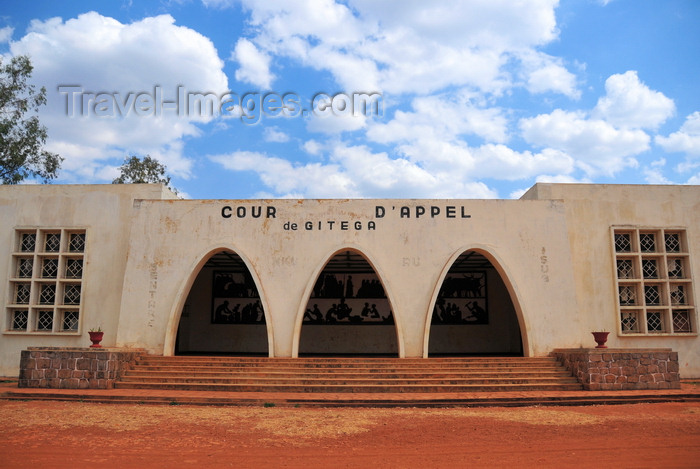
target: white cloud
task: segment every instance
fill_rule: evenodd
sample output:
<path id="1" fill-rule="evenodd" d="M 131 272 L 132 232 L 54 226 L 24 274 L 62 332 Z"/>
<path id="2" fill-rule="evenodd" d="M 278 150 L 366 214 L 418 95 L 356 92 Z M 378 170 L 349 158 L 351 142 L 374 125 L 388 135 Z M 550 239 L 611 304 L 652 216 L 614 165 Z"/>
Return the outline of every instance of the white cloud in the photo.
<path id="1" fill-rule="evenodd" d="M 523 73 L 526 77 L 526 87 L 530 93 L 539 94 L 549 92 L 555 92 L 563 94 L 573 99 L 578 99 L 581 92 L 577 89 L 576 76 L 567 70 L 564 66 L 561 59 L 556 58 L 540 53 L 532 52 L 527 54 L 523 54 L 522 58 L 524 69 Z"/>
<path id="2" fill-rule="evenodd" d="M 255 152 L 239 151 L 228 154 L 209 156 L 211 160 L 232 171 L 255 171 L 264 184 L 276 192 L 275 196 L 303 196 L 319 198 L 340 197 L 410 197 L 421 198 L 432 197 L 495 198 L 498 194 L 481 182 L 465 180 L 453 171 L 434 173 L 428 172 L 419 165 L 403 158 L 391 159 L 385 152 L 375 153 L 365 146 L 348 146 L 339 142 L 331 148 L 329 161 L 298 164 L 279 158 Z"/>
<path id="3" fill-rule="evenodd" d="M 666 164 L 666 158 L 662 158 L 652 162 L 648 165 L 642 168 L 642 171 L 644 175 L 646 182 L 650 184 L 672 184 L 674 183 L 664 176 L 663 171 Z"/>
<path id="4" fill-rule="evenodd" d="M 275 127 L 265 127 L 263 133 L 265 141 L 269 142 L 284 143 L 290 141 L 290 136 L 282 131 Z"/>
<path id="5" fill-rule="evenodd" d="M 257 86 L 264 90 L 270 89 L 274 76 L 270 71 L 270 57 L 266 54 L 261 52 L 252 42 L 242 37 L 238 41 L 232 54 L 231 59 L 237 61 L 241 66 L 235 73 L 236 80 Z"/>
<path id="6" fill-rule="evenodd" d="M 371 124 L 366 135 L 370 140 L 382 143 L 389 143 L 431 138 L 446 140 L 451 140 L 460 135 L 475 135 L 491 142 L 503 142 L 507 140 L 507 122 L 500 109 L 496 108 L 481 108 L 475 105 L 469 96 L 459 96 L 451 98 L 437 96 L 423 97 L 414 99 L 412 103 L 413 112 L 396 111 L 392 120 L 385 124 Z"/>
<path id="7" fill-rule="evenodd" d="M 644 131 L 636 129 L 618 129 L 609 123 L 602 120 L 588 118 L 584 112 L 568 112 L 558 109 L 549 114 L 542 114 L 535 117 L 522 119 L 519 124 L 525 141 L 538 146 L 549 147 L 566 153 L 576 160 L 576 164 L 590 176 L 598 174 L 612 175 L 626 167 L 633 167 L 637 165 L 634 156 L 649 149 L 650 138 Z"/>
<path id="8" fill-rule="evenodd" d="M 700 156 L 700 111 L 696 111 L 688 116 L 679 131 L 672 133 L 668 137 L 660 136 L 656 136 L 655 142 L 669 152 L 682 152 L 695 157 Z"/>
<path id="9" fill-rule="evenodd" d="M 322 144 L 313 139 L 307 141 L 302 145 L 302 149 L 309 154 L 316 156 L 321 154 L 324 147 Z"/>
<path id="10" fill-rule="evenodd" d="M 623 74 L 616 74 L 609 77 L 606 81 L 606 96 L 600 98 L 595 108 L 592 112 L 592 117 L 602 119 L 609 123 L 621 128 L 644 128 L 654 130 L 675 113 L 675 103 L 660 92 L 651 90 L 639 80 L 636 71 L 628 71 Z"/>
<path id="11" fill-rule="evenodd" d="M 532 0 L 517 2 L 498 0 L 456 3 L 447 0 L 427 2 L 414 0 L 402 2 L 401 7 L 388 3 L 365 0 L 352 0 L 347 5 L 328 0 L 308 0 L 300 2 L 263 2 L 243 0 L 244 8 L 250 11 L 255 43 L 270 54 L 289 57 L 315 69 L 329 71 L 336 81 L 348 91 L 384 91 L 394 93 L 432 93 L 450 86 L 467 86 L 496 94 L 513 85 L 514 78 L 506 68 L 512 57 L 531 57 L 535 49 L 554 40 L 558 35 L 554 10 L 559 0 Z M 542 70 L 531 64 L 528 70 L 529 86 L 541 92 L 549 90 L 570 95 L 575 94 L 572 77 L 555 59 L 541 60 Z"/>
<path id="12" fill-rule="evenodd" d="M 306 127 L 308 131 L 317 133 L 334 134 L 345 132 L 350 132 L 360 130 L 366 126 L 367 117 L 361 115 L 355 116 L 351 115 L 343 116 L 334 115 L 320 116 L 313 115 L 307 120 Z"/>
<path id="13" fill-rule="evenodd" d="M 0 28 L 0 44 L 9 42 L 11 40 L 14 30 L 15 29 L 9 26 L 8 26 L 6 27 Z"/>
<path id="14" fill-rule="evenodd" d="M 155 96 L 155 87 L 160 86 L 164 100 L 174 99 L 181 84 L 187 92 L 203 92 L 222 93 L 228 89 L 227 79 L 222 70 L 223 64 L 210 40 L 189 28 L 175 25 L 170 15 L 145 18 L 128 25 L 92 12 L 64 21 L 60 18 L 32 22 L 27 35 L 9 45 L 12 55 L 27 54 L 31 56 L 34 69 L 32 81 L 47 88 L 48 107 L 42 109 L 41 119 L 50 134 L 46 149 L 60 153 L 65 159 L 60 176 L 61 181 L 105 182 L 111 173 L 103 170 L 121 163 L 121 159 L 128 154 L 148 154 L 163 161 L 171 174 L 187 178 L 193 163 L 183 155 L 183 139 L 201 133 L 196 124 L 210 121 L 211 116 L 185 113 L 182 117 L 165 110 L 161 116 L 136 117 L 133 112 L 128 116 L 101 117 L 80 115 L 80 107 L 73 118 L 66 115 L 66 93 L 58 93 L 59 85 L 76 85 L 84 92 L 119 94 L 122 100 L 130 94 L 144 93 Z"/>

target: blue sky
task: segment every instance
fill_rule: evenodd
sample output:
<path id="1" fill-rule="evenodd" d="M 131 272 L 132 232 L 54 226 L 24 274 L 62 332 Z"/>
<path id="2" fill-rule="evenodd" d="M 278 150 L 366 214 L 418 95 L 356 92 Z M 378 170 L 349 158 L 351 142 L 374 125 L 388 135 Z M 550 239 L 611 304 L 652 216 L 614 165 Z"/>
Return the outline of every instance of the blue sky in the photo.
<path id="1" fill-rule="evenodd" d="M 0 7 L 0 51 L 5 62 L 12 55 L 29 54 L 35 67 L 33 82 L 46 87 L 49 101 L 39 114 L 50 133 L 47 148 L 65 157 L 58 183 L 110 183 L 126 155 L 152 155 L 166 164 L 175 187 L 190 198 L 347 198 L 516 198 L 537 181 L 645 184 L 700 184 L 700 2 L 695 0 L 504 0 L 379 2 L 372 0 L 253 1 L 249 0 L 63 2 L 6 0 Z M 216 97 L 213 110 L 195 111 L 176 101 L 178 94 Z M 381 111 L 364 114 L 350 107 L 353 95 L 373 95 Z M 329 107 L 311 105 L 318 93 L 327 94 Z"/>

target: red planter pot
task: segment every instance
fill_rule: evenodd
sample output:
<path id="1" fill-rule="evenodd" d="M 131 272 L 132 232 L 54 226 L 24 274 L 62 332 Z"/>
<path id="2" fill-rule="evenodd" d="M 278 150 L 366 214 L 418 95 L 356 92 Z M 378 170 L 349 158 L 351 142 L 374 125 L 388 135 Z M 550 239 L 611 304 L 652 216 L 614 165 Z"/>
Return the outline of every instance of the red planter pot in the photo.
<path id="1" fill-rule="evenodd" d="M 91 348 L 101 348 L 100 342 L 102 341 L 104 333 L 102 332 L 94 332 L 90 331 L 89 333 L 90 339 L 92 343 Z"/>
<path id="2" fill-rule="evenodd" d="M 607 337 L 608 339 L 609 332 L 592 332 L 595 341 L 598 345 L 594 348 L 606 348 L 608 347 L 604 344 L 607 342 Z"/>

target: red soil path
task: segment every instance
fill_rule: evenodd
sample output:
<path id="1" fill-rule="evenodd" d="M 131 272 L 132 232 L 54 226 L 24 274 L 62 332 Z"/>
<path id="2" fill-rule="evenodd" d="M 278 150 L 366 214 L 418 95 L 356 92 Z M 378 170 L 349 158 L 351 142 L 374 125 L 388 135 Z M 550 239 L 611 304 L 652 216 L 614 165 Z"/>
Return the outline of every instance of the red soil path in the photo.
<path id="1" fill-rule="evenodd" d="M 563 467 L 700 467 L 700 402 L 571 407 L 413 409 L 361 409 L 168 406 L 95 404 L 74 402 L 0 401 L 0 468 L 46 467 L 51 468 L 100 467 L 139 468 L 220 467 L 249 468 L 352 468 Z"/>

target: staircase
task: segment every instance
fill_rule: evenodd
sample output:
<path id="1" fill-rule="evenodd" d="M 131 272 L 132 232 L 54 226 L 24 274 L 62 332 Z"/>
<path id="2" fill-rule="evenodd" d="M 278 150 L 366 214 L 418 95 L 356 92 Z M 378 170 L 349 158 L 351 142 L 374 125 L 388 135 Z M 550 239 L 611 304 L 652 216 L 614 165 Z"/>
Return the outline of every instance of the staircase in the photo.
<path id="1" fill-rule="evenodd" d="M 198 356 L 178 356 L 174 357 L 144 356 L 115 383 L 115 389 L 219 391 L 232 392 L 340 393 L 455 393 L 517 391 L 573 391 L 583 389 L 575 378 L 553 358 L 491 357 L 472 357 L 413 359 L 361 357 L 343 358 L 285 358 Z"/>

